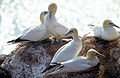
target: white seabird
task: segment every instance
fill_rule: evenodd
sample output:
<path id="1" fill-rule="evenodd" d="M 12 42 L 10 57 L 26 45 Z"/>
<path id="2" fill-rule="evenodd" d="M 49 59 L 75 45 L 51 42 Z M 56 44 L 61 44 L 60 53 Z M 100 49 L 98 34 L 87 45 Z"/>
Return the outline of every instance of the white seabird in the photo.
<path id="1" fill-rule="evenodd" d="M 68 36 L 63 35 L 68 31 L 68 28 L 64 26 L 57 22 L 55 15 L 55 14 L 57 10 L 57 5 L 55 3 L 51 3 L 53 4 L 50 4 L 48 8 L 49 12 L 49 13 L 46 18 L 44 22 L 46 22 L 43 24 L 45 24 L 47 29 L 52 35 L 56 37 L 57 40 L 58 38 L 58 40 L 62 38 L 70 37 L 72 36 L 66 35 Z"/>
<path id="2" fill-rule="evenodd" d="M 94 35 L 95 37 L 99 37 L 105 40 L 110 41 L 118 39 L 119 35 L 118 31 L 113 27 L 115 27 L 120 28 L 120 27 L 119 27 L 116 25 L 110 20 L 105 20 L 103 23 L 103 27 L 98 26 L 94 26 Z"/>
<path id="3" fill-rule="evenodd" d="M 86 70 L 95 66 L 99 63 L 99 60 L 96 55 L 97 54 L 105 57 L 105 56 L 99 53 L 95 50 L 93 49 L 91 49 L 87 52 L 86 57 L 82 56 L 79 56 L 64 62 L 60 62 L 56 63 L 58 62 L 54 63 L 54 66 L 55 70 L 51 72 L 47 73 L 47 75 L 55 74 L 59 73 L 74 72 L 81 72 Z"/>
<path id="4" fill-rule="evenodd" d="M 54 55 L 49 67 L 52 67 L 54 65 L 51 63 L 58 62 L 63 62 L 71 59 L 78 56 L 78 55 L 82 49 L 82 41 L 78 34 L 78 32 L 76 28 L 71 28 L 68 32 L 67 31 L 65 35 L 72 35 L 73 39 L 74 40 L 72 40 L 68 43 L 62 46 L 55 54 L 56 55 Z M 44 72 L 49 68 L 47 68 L 42 72 Z"/>
<path id="5" fill-rule="evenodd" d="M 42 12 L 41 12 L 40 16 L 40 20 L 42 24 L 40 25 L 29 28 L 23 31 L 24 34 L 18 38 L 14 40 L 9 41 L 6 43 L 16 43 L 26 41 L 40 41 L 45 39 L 49 37 L 50 35 L 47 31 L 45 26 L 44 23 L 45 16 L 49 13 L 46 11 Z"/>

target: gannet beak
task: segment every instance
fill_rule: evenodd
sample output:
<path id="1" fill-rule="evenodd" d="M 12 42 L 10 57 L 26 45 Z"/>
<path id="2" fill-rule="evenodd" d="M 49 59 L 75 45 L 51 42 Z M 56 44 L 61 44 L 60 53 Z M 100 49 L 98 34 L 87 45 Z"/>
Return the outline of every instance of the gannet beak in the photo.
<path id="1" fill-rule="evenodd" d="M 67 32 L 66 31 L 65 36 L 73 33 L 73 31 L 71 30 Z"/>
<path id="2" fill-rule="evenodd" d="M 120 27 L 114 24 L 115 23 L 111 23 L 109 24 L 118 28 L 120 28 Z"/>
<path id="3" fill-rule="evenodd" d="M 119 26 L 115 25 L 114 24 L 115 27 L 120 28 Z"/>
<path id="4" fill-rule="evenodd" d="M 106 56 L 100 53 L 97 53 L 96 56 L 101 56 L 105 57 Z"/>

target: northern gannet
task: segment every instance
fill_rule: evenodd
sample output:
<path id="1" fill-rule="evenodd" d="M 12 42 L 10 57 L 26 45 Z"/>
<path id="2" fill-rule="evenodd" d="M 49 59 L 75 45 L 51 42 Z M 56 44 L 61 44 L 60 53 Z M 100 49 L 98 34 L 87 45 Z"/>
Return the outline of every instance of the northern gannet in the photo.
<path id="1" fill-rule="evenodd" d="M 50 33 L 56 37 L 56 39 L 66 38 L 67 37 L 72 37 L 68 35 L 67 36 L 63 35 L 68 31 L 68 28 L 64 26 L 57 22 L 55 15 L 55 14 L 57 10 L 57 5 L 54 3 L 50 4 L 48 7 L 49 13 L 46 18 L 44 22 L 44 24 L 45 24 L 47 29 Z"/>
<path id="2" fill-rule="evenodd" d="M 120 28 L 120 27 L 119 27 L 112 22 L 113 21 L 106 19 L 108 20 L 104 20 L 103 25 L 103 27 L 97 26 L 94 27 L 94 36 L 96 37 L 100 37 L 105 40 L 110 41 L 115 40 L 119 37 L 119 33 L 118 32 L 114 27 Z"/>
<path id="3" fill-rule="evenodd" d="M 49 37 L 50 35 L 46 30 L 46 28 L 44 24 L 44 20 L 46 16 L 48 13 L 47 11 L 42 11 L 44 12 L 41 12 L 40 16 L 40 20 L 42 24 L 40 25 L 29 28 L 23 31 L 24 34 L 18 38 L 14 40 L 9 41 L 6 43 L 16 43 L 26 41 L 40 41 L 45 39 Z"/>
<path id="4" fill-rule="evenodd" d="M 86 55 L 86 57 L 82 56 L 79 56 L 64 62 L 53 63 L 54 65 L 54 69 L 55 67 L 54 71 L 50 72 L 47 73 L 46 71 L 47 75 L 48 75 L 60 73 L 73 72 L 81 72 L 86 70 L 95 66 L 99 63 L 99 60 L 96 55 L 96 54 L 106 57 L 95 50 L 94 49 L 90 49 L 90 51 L 89 49 Z M 50 71 L 50 68 L 49 69 Z"/>
<path id="5" fill-rule="evenodd" d="M 58 62 L 63 62 L 71 59 L 77 56 L 78 56 L 78 55 L 82 49 L 82 41 L 78 34 L 78 32 L 76 28 L 71 28 L 67 33 L 66 31 L 65 37 L 67 35 L 71 35 L 73 38 L 73 40 L 72 40 L 68 43 L 62 46 L 55 54 L 56 55 L 54 55 L 49 67 L 52 67 L 54 65 L 51 63 Z M 44 72 L 49 68 L 47 68 L 42 72 Z"/>

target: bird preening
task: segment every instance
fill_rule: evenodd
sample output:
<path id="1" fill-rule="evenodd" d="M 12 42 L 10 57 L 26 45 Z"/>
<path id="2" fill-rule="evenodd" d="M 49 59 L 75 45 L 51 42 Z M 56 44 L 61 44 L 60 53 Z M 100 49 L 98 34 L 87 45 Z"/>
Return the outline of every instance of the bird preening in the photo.
<path id="1" fill-rule="evenodd" d="M 82 39 L 78 36 L 80 36 L 78 32 L 79 31 L 76 27 L 68 28 L 65 26 L 59 23 L 55 15 L 57 11 L 57 4 L 55 3 L 51 3 L 48 7 L 48 11 L 44 10 L 46 11 L 41 12 L 40 17 L 40 19 L 41 25 L 35 26 L 29 28 L 24 31 L 23 35 L 22 35 L 16 39 L 6 42 L 9 43 L 17 43 L 26 42 L 35 41 L 35 42 L 44 40 L 50 37 L 51 35 L 54 36 L 56 41 L 60 42 L 60 40 L 70 37 L 72 37 L 72 40 L 61 47 L 57 50 L 48 66 L 49 67 L 44 68 L 44 70 L 43 71 L 39 71 L 43 73 L 42 76 L 45 75 L 50 75 L 62 73 L 73 72 L 81 72 L 89 69 L 95 66 L 99 63 L 99 60 L 97 56 L 98 55 L 105 57 L 105 56 L 96 50 L 95 49 L 91 49 L 87 51 L 86 56 L 78 56 L 81 51 L 84 47 L 83 46 Z M 104 19 L 103 25 L 100 27 L 92 25 L 93 27 L 94 36 L 100 38 L 101 38 L 104 40 L 110 41 L 118 39 L 119 35 L 118 31 L 113 27 L 115 27 L 120 28 L 120 27 L 114 24 L 111 20 L 107 19 L 105 21 Z M 55 69 L 51 71 L 50 71 L 51 69 Z"/>

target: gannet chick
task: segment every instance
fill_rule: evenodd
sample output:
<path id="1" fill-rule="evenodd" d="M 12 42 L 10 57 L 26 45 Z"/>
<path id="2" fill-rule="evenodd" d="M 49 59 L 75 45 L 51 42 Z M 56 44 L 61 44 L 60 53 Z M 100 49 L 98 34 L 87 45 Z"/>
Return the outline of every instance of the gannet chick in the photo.
<path id="1" fill-rule="evenodd" d="M 53 3 L 48 6 L 49 14 L 47 16 L 45 20 L 45 24 L 47 29 L 50 33 L 56 37 L 57 40 L 58 38 L 58 40 L 62 38 L 70 37 L 72 36 L 66 35 L 68 36 L 63 35 L 68 31 L 68 28 L 64 26 L 57 22 L 55 15 L 55 14 L 57 10 L 57 5 L 54 3 Z"/>
<path id="2" fill-rule="evenodd" d="M 119 33 L 118 32 L 114 27 L 120 28 L 120 27 L 119 27 L 112 22 L 112 21 L 107 19 L 107 21 L 106 19 L 103 23 L 103 27 L 97 26 L 94 27 L 94 36 L 96 37 L 100 37 L 105 40 L 110 41 L 115 40 L 119 37 Z"/>
<path id="3" fill-rule="evenodd" d="M 45 25 L 44 24 L 44 20 L 46 16 L 48 13 L 47 11 L 43 11 L 45 12 L 41 12 L 40 16 L 40 20 L 42 24 L 38 26 L 36 26 L 29 28 L 22 32 L 24 33 L 24 34 L 18 38 L 14 40 L 9 41 L 6 43 L 16 43 L 26 41 L 40 41 L 45 39 L 49 37 L 50 35 L 47 31 Z"/>
<path id="4" fill-rule="evenodd" d="M 82 56 L 79 56 L 64 62 L 58 63 L 54 63 L 55 69 L 53 72 L 46 74 L 48 75 L 60 73 L 73 72 L 81 72 L 86 70 L 95 66 L 99 63 L 99 61 L 96 55 L 96 54 L 106 57 L 95 50 L 93 49 L 91 49 L 87 52 L 86 57 Z"/>
<path id="5" fill-rule="evenodd" d="M 73 40 L 72 40 L 68 43 L 64 45 L 57 51 L 53 57 L 52 62 L 51 60 L 50 66 L 43 71 L 44 72 L 49 68 L 51 68 L 55 65 L 51 63 L 58 62 L 63 62 L 71 59 L 77 56 L 78 56 L 78 55 L 82 49 L 82 41 L 78 34 L 78 32 L 76 28 L 71 28 L 67 33 L 66 31 L 65 37 L 67 35 L 71 35 L 73 38 Z"/>

